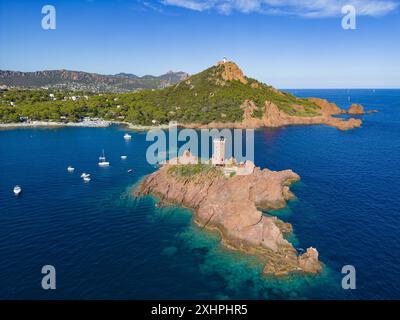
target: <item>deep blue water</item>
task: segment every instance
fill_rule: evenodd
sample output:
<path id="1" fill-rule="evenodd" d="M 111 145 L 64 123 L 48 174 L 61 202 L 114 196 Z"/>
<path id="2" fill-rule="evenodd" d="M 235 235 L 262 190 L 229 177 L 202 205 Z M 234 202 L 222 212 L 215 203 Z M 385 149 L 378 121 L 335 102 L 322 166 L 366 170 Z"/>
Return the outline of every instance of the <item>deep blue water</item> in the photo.
<path id="1" fill-rule="evenodd" d="M 133 141 L 125 142 L 122 137 L 125 131 L 119 127 L 105 128 L 24 129 L 0 131 L 0 298 L 71 299 L 157 299 L 238 299 L 400 299 L 400 212 L 398 202 L 400 198 L 400 90 L 290 90 L 298 95 L 324 97 L 346 108 L 352 102 L 362 103 L 367 109 L 379 109 L 379 113 L 362 116 L 364 123 L 361 129 L 343 132 L 327 126 L 300 126 L 260 130 L 255 133 L 255 159 L 258 166 L 279 170 L 291 168 L 303 179 L 292 187 L 298 199 L 290 202 L 287 208 L 273 213 L 294 226 L 294 235 L 290 238 L 298 248 L 316 247 L 325 266 L 323 273 L 317 276 L 292 276 L 284 279 L 264 278 L 260 276 L 262 265 L 256 258 L 228 251 L 220 246 L 216 235 L 201 231 L 191 223 L 191 212 L 178 208 L 156 208 L 153 198 L 135 199 L 131 194 L 132 188 L 143 176 L 156 170 L 145 161 L 146 142 L 144 133 L 132 133 Z M 41 289 L 41 267 L 47 264 L 55 265 L 57 273 L 57 289 L 51 292 Z M 354 265 L 357 272 L 357 290 L 341 289 L 341 267 L 348 264 Z M 112 167 L 97 168 L 97 158 L 104 147 Z M 17 199 L 11 190 L 15 184 L 23 185 L 23 195 Z M 86 184 L 78 177 L 83 171 L 92 173 L 92 181 Z M 72 174 L 67 173 L 66 168 L 71 163 L 77 170 Z M 122 154 L 129 155 L 126 161 L 119 160 Z M 134 174 L 127 174 L 127 168 L 135 168 Z"/>

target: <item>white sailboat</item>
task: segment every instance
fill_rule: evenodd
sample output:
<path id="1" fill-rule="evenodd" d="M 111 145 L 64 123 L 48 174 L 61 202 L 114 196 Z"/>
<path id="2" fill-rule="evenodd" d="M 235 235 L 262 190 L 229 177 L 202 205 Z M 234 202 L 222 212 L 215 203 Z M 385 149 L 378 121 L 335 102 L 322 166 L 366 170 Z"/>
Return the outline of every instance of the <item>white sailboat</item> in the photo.
<path id="1" fill-rule="evenodd" d="M 83 178 L 84 182 L 88 182 L 92 180 L 91 179 L 90 176 L 86 176 Z"/>
<path id="2" fill-rule="evenodd" d="M 14 194 L 18 196 L 22 191 L 22 188 L 18 185 L 16 185 L 13 190 Z"/>
<path id="3" fill-rule="evenodd" d="M 102 154 L 99 158 L 100 161 L 98 163 L 99 166 L 104 167 L 109 166 L 110 164 L 107 160 L 106 162 L 105 152 L 104 154 L 104 150 L 103 148 Z"/>
<path id="4" fill-rule="evenodd" d="M 90 174 L 86 173 L 82 173 L 81 175 L 81 179 L 82 178 L 90 177 Z"/>

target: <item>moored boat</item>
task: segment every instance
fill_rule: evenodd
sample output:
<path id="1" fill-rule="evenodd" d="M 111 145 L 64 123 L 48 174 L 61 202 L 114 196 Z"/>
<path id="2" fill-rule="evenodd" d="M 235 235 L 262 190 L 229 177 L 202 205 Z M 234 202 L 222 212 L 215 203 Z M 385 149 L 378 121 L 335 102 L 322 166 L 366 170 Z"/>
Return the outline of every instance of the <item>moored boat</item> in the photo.
<path id="1" fill-rule="evenodd" d="M 14 194 L 18 196 L 22 191 L 22 188 L 18 185 L 16 185 L 13 190 Z"/>
<path id="2" fill-rule="evenodd" d="M 103 148 L 102 154 L 99 158 L 98 166 L 99 165 L 101 167 L 106 167 L 110 165 L 110 164 L 107 160 L 106 162 L 105 152 L 104 154 L 104 150 Z"/>

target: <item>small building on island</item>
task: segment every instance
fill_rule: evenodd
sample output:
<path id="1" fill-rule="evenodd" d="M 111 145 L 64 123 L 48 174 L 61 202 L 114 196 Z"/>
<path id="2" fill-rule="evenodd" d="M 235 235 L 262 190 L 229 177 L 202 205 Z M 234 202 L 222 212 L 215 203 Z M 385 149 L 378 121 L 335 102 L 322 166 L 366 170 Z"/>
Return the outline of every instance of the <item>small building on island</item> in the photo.
<path id="1" fill-rule="evenodd" d="M 236 159 L 232 157 L 226 160 L 225 159 L 225 139 L 221 137 L 213 140 L 213 151 L 212 158 L 207 162 L 214 166 L 219 168 L 223 172 L 225 176 L 229 177 L 237 175 L 239 176 L 248 175 L 252 174 L 256 168 L 253 162 L 249 160 L 245 161 L 246 162 L 237 163 Z M 200 159 L 192 154 L 189 149 L 184 151 L 182 155 L 173 158 L 162 163 L 162 164 L 175 165 L 195 165 L 201 163 Z"/>
<path id="2" fill-rule="evenodd" d="M 218 138 L 215 138 L 213 141 L 213 152 L 211 162 L 212 160 L 212 165 L 219 166 L 223 166 L 225 163 L 225 139 L 222 137 Z"/>

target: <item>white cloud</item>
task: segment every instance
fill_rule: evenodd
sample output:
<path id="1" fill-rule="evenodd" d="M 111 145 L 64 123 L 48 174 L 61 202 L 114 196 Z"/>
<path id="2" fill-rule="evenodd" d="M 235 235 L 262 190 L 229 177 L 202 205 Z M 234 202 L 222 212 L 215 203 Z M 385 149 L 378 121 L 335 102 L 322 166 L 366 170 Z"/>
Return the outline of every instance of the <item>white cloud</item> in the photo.
<path id="1" fill-rule="evenodd" d="M 255 13 L 275 15 L 291 15 L 307 17 L 332 17 L 341 15 L 341 8 L 345 5 L 353 5 L 356 9 L 358 15 L 371 16 L 378 16 L 385 15 L 397 9 L 399 5 L 399 0 L 160 0 L 162 4 L 166 5 L 179 7 L 191 10 L 200 11 L 212 10 L 227 15 L 235 11 L 243 13 Z"/>
<path id="2" fill-rule="evenodd" d="M 207 1 L 187 0 L 162 0 L 161 2 L 166 5 L 168 5 L 180 7 L 192 10 L 199 11 L 203 11 L 212 8 L 214 4 L 211 3 L 211 1 Z"/>

